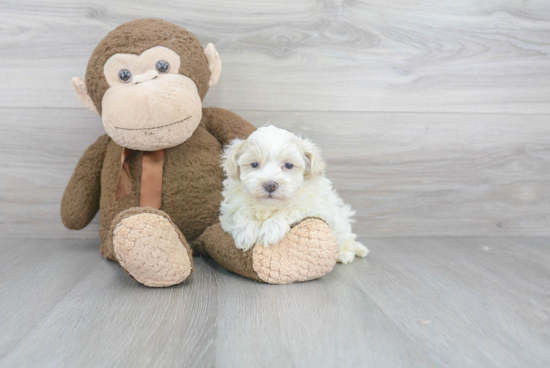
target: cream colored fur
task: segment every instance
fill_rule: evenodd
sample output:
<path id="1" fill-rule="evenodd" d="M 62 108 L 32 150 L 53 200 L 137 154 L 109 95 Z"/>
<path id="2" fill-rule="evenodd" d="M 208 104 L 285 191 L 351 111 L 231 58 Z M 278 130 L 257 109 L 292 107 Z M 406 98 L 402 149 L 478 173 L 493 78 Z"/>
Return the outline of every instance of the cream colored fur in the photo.
<path id="1" fill-rule="evenodd" d="M 325 220 L 337 237 L 339 249 L 338 261 L 342 263 L 351 263 L 355 256 L 364 257 L 368 254 L 367 247 L 355 241 L 356 235 L 352 233 L 351 224 L 354 211 L 339 196 L 332 186 L 331 181 L 324 176 L 324 164 L 317 147 L 308 140 L 299 138 L 288 131 L 271 126 L 258 128 L 247 140 L 235 140 L 226 149 L 223 156 L 223 166 L 228 178 L 224 182 L 224 188 L 220 219 L 222 228 L 233 235 L 236 246 L 244 251 L 259 243 L 265 246 L 279 243 L 294 224 L 308 217 L 317 217 Z M 268 193 L 263 186 L 268 182 L 277 182 L 278 188 L 272 193 Z M 259 168 L 252 168 L 251 163 L 258 163 Z M 286 168 L 284 164 L 293 164 L 291 169 Z"/>

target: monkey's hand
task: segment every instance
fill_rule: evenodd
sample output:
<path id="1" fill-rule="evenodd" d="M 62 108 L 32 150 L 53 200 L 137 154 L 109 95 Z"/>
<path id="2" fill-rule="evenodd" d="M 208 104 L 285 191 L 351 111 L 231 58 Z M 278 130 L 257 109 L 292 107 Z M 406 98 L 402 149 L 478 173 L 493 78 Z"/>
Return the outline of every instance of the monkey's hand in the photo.
<path id="1" fill-rule="evenodd" d="M 93 218 L 99 209 L 101 172 L 107 148 L 110 139 L 106 134 L 101 137 L 87 149 L 79 161 L 67 186 L 62 199 L 61 206 L 61 216 L 63 224 L 70 229 L 78 230 L 84 228 Z"/>

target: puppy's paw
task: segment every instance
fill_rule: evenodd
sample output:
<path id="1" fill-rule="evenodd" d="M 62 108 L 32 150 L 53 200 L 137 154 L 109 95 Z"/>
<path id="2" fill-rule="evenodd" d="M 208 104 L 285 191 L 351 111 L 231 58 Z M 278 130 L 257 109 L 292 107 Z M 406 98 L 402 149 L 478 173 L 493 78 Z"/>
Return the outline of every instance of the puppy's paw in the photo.
<path id="1" fill-rule="evenodd" d="M 251 221 L 251 222 L 244 224 L 234 231 L 232 233 L 236 247 L 245 251 L 246 251 L 256 244 L 258 237 L 260 229 L 260 224 L 256 222 Z"/>
<path id="2" fill-rule="evenodd" d="M 284 238 L 286 234 L 290 229 L 289 225 L 283 218 L 273 217 L 267 220 L 263 223 L 259 233 L 258 239 L 258 243 L 268 246 L 274 244 L 278 244 Z"/>
<path id="3" fill-rule="evenodd" d="M 348 264 L 352 262 L 356 256 L 359 257 L 366 257 L 369 251 L 364 245 L 358 242 L 352 241 L 339 250 L 338 261 L 343 264 Z"/>
<path id="4" fill-rule="evenodd" d="M 355 257 L 355 253 L 350 251 L 346 251 L 342 250 L 343 251 L 339 251 L 338 256 L 338 262 L 342 263 L 343 264 L 347 264 L 351 263 L 354 259 Z"/>
<path id="5" fill-rule="evenodd" d="M 355 241 L 354 248 L 355 256 L 363 258 L 364 257 L 366 257 L 369 252 L 369 251 L 366 246 L 365 247 L 362 243 L 356 242 Z"/>

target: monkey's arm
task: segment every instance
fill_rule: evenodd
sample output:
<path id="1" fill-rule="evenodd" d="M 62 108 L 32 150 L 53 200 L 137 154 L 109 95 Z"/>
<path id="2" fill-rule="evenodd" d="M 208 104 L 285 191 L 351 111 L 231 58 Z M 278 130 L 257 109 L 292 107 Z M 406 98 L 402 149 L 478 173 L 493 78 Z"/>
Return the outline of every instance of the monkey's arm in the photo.
<path id="1" fill-rule="evenodd" d="M 61 203 L 61 216 L 63 224 L 70 229 L 78 230 L 84 228 L 93 218 L 99 209 L 101 172 L 107 148 L 110 138 L 105 134 L 89 147 L 80 159 L 66 188 Z"/>
<path id="2" fill-rule="evenodd" d="M 207 118 L 203 120 L 206 128 L 222 145 L 226 145 L 232 140 L 236 138 L 246 139 L 250 134 L 256 130 L 256 128 L 238 115 L 230 111 L 220 108 L 209 107 L 211 108 L 203 108 L 203 116 Z"/>

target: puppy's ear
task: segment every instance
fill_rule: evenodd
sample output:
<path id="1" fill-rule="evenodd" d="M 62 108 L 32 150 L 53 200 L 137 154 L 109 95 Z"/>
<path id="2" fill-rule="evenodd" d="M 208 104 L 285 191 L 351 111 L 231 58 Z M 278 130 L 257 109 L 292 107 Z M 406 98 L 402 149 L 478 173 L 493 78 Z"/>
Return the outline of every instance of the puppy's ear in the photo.
<path id="1" fill-rule="evenodd" d="M 234 180 L 239 180 L 239 168 L 237 162 L 238 159 L 241 154 L 246 141 L 239 139 L 234 139 L 224 150 L 222 157 L 222 166 L 224 170 L 228 177 Z"/>
<path id="2" fill-rule="evenodd" d="M 322 159 L 320 153 L 320 149 L 308 139 L 300 139 L 300 144 L 308 166 L 308 171 L 311 176 L 315 177 L 319 177 L 323 175 L 325 168 L 325 163 Z"/>

